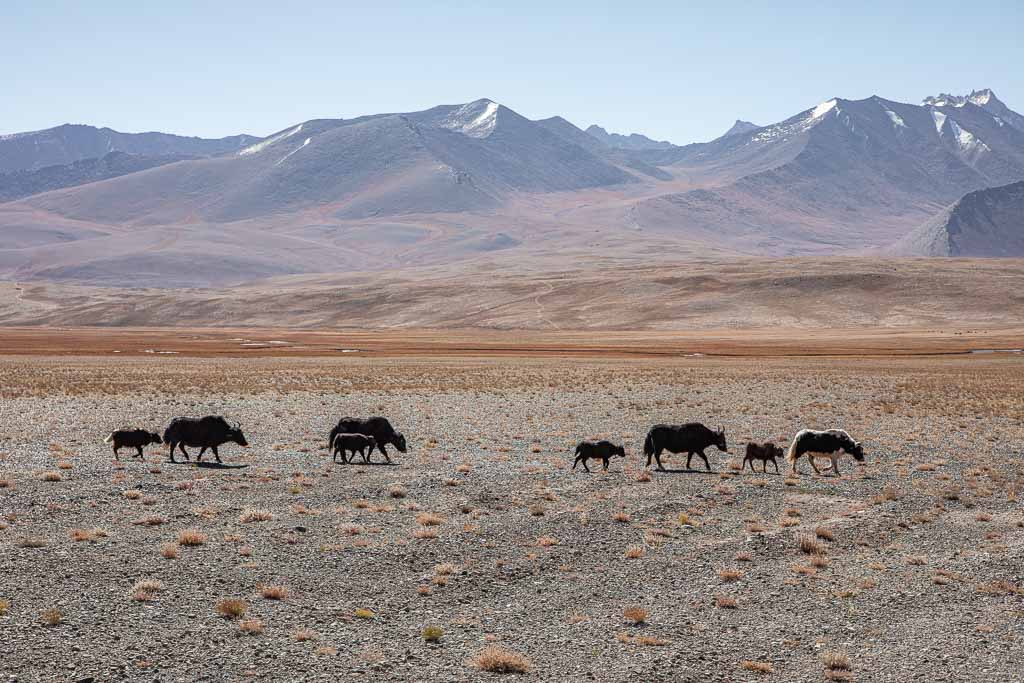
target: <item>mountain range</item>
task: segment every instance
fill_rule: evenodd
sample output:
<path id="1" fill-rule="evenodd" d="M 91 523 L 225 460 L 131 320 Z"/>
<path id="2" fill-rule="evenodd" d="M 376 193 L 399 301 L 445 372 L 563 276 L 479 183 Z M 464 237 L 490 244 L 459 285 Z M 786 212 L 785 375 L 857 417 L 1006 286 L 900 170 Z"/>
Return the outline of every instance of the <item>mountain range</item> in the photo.
<path id="1" fill-rule="evenodd" d="M 1024 180 L 1024 119 L 986 89 L 965 96 L 937 95 L 915 105 L 875 97 L 859 100 L 832 98 L 767 127 L 740 120 L 714 141 L 680 146 L 635 134 L 614 134 L 594 124 L 583 130 L 561 117 L 533 121 L 489 99 L 413 112 L 303 121 L 264 138 L 242 135 L 212 140 L 155 133 L 130 134 L 78 125 L 0 137 L 0 279 L 65 281 L 114 286 L 178 287 L 228 285 L 284 275 L 375 271 L 466 263 L 545 269 L 568 263 L 666 263 L 688 258 L 769 257 L 874 254 L 966 256 L 1024 256 L 1019 224 L 1013 225 L 1014 183 Z M 979 201 L 1001 232 L 984 223 Z"/>

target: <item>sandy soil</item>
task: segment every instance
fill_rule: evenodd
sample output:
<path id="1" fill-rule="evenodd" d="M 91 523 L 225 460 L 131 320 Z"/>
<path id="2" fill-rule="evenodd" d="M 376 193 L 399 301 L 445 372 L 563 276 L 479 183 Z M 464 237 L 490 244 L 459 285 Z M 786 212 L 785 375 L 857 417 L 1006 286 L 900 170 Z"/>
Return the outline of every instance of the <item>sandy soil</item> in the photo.
<path id="1" fill-rule="evenodd" d="M 494 644 L 528 659 L 524 680 L 808 681 L 1013 680 L 1019 675 L 1024 546 L 1019 460 L 1024 427 L 1024 368 L 1018 355 L 893 358 L 715 358 L 403 357 L 217 358 L 143 354 L 132 358 L 7 356 L 0 364 L 0 680 L 487 680 L 476 658 Z M 125 422 L 157 430 L 178 414 L 220 413 L 241 422 L 252 448 L 224 447 L 224 468 L 167 463 L 164 449 L 151 446 L 143 463 L 124 453 L 116 463 L 102 438 Z M 845 428 L 866 444 L 867 464 L 841 463 L 842 477 L 813 477 L 805 461 L 797 478 L 735 470 L 747 439 L 783 441 L 805 426 Z M 648 470 L 638 450 L 651 423 L 688 420 L 725 426 L 731 453 L 708 452 L 714 473 L 686 472 L 676 456 L 667 474 Z M 322 442 L 336 419 L 343 414 L 385 414 L 406 434 L 411 448 L 391 465 L 332 465 Z M 584 436 L 625 442 L 628 454 L 606 473 L 571 472 L 571 447 Z M 221 616 L 217 605 L 245 609 L 241 617 Z M 425 642 L 424 628 L 440 627 L 439 643 Z M 199 531 L 200 545 L 182 545 L 189 530 Z"/>

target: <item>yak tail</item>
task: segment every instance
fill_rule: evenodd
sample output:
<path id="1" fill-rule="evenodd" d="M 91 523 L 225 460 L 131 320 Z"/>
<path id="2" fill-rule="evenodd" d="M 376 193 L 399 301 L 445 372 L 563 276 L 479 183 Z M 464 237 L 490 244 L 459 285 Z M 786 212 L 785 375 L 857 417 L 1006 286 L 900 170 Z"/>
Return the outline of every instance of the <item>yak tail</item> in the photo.
<path id="1" fill-rule="evenodd" d="M 114 435 L 113 431 L 111 434 L 107 436 L 104 440 L 104 443 L 111 443 L 113 439 Z"/>
<path id="2" fill-rule="evenodd" d="M 644 454 L 648 456 L 653 455 L 655 450 L 654 443 L 653 435 L 650 433 L 647 434 L 644 444 Z"/>
<path id="3" fill-rule="evenodd" d="M 799 434 L 795 436 L 788 449 L 786 454 L 786 458 L 787 462 L 792 463 L 796 462 L 797 458 L 797 447 L 799 440 Z"/>
<path id="4" fill-rule="evenodd" d="M 577 445 L 576 449 L 575 447 L 574 455 L 579 455 L 581 451 L 582 445 Z"/>

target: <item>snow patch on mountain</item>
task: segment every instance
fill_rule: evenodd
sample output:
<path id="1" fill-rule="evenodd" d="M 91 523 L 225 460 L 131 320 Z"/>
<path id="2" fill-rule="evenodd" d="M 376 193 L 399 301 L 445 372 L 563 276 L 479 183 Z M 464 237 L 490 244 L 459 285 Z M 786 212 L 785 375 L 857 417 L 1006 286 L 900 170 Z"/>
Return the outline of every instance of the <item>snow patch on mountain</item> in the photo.
<path id="1" fill-rule="evenodd" d="M 886 108 L 885 112 L 894 125 L 898 127 L 906 128 L 907 126 L 905 122 L 899 115 L 892 111 Z"/>
<path id="2" fill-rule="evenodd" d="M 497 123 L 497 116 L 500 104 L 489 100 L 479 100 L 459 107 L 441 122 L 441 126 L 473 138 L 486 138 L 492 133 Z"/>
<path id="3" fill-rule="evenodd" d="M 813 110 L 810 117 L 812 119 L 818 119 L 824 116 L 829 112 L 837 108 L 837 99 L 831 99 L 816 106 Z"/>
<path id="4" fill-rule="evenodd" d="M 241 150 L 238 154 L 241 156 L 245 156 L 259 153 L 271 146 L 301 131 L 304 124 L 299 124 L 295 128 L 270 138 Z"/>
<path id="5" fill-rule="evenodd" d="M 311 138 L 306 138 L 304 142 L 298 147 L 287 154 L 274 164 L 278 166 L 291 156 L 302 149 L 309 145 L 311 141 Z"/>

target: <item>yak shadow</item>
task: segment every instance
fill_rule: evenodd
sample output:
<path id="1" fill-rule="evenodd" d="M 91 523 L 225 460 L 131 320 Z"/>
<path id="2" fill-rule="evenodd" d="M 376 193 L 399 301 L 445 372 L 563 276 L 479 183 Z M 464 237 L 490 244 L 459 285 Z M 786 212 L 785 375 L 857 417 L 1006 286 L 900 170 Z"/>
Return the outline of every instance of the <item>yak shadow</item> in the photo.
<path id="1" fill-rule="evenodd" d="M 655 469 L 649 470 L 654 473 L 673 474 L 693 474 L 716 475 L 720 472 L 695 469 L 677 468 L 666 468 L 661 470 Z"/>
<path id="2" fill-rule="evenodd" d="M 170 464 L 190 466 L 199 468 L 220 469 L 238 469 L 250 467 L 248 464 L 240 463 L 227 463 L 186 461 L 178 460 L 173 462 L 168 460 L 162 464 Z"/>
<path id="3" fill-rule="evenodd" d="M 339 465 L 354 466 L 398 466 L 398 463 L 394 462 L 389 462 L 385 461 L 381 462 L 369 461 L 371 462 L 364 462 L 361 461 L 357 462 L 347 462 L 349 463 L 334 462 L 333 464 Z"/>

